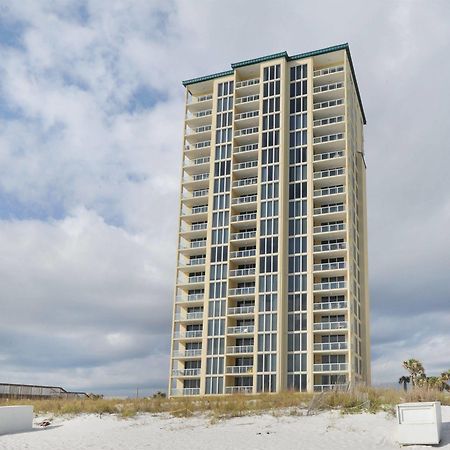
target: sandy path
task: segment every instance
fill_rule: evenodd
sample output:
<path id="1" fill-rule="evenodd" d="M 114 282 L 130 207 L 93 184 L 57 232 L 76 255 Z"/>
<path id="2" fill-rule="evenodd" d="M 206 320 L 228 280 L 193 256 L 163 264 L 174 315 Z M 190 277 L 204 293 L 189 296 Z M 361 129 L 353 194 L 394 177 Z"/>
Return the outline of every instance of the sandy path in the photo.
<path id="1" fill-rule="evenodd" d="M 337 413 L 329 412 L 310 417 L 274 417 L 270 415 L 244 417 L 221 421 L 213 425 L 203 417 L 184 419 L 171 418 L 163 415 L 153 416 L 147 414 L 131 419 L 122 419 L 112 416 L 84 415 L 68 419 L 58 418 L 53 422 L 53 426 L 45 429 L 37 429 L 32 432 L 0 437 L 0 449 L 15 450 L 31 449 L 36 450 L 132 450 L 155 449 L 223 450 L 238 449 L 253 450 L 330 449 L 337 450 L 396 449 L 400 447 L 395 441 L 395 419 L 385 414 L 370 415 L 366 414 L 343 416 Z M 450 407 L 443 407 L 443 439 L 440 448 L 450 449 Z M 429 448 L 413 446 L 407 449 Z"/>

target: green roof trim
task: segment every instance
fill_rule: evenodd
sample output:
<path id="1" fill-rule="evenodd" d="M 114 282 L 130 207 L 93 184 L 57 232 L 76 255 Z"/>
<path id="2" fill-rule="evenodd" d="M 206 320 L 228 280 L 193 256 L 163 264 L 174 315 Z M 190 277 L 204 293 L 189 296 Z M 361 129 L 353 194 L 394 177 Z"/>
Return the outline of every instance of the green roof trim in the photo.
<path id="1" fill-rule="evenodd" d="M 232 70 L 230 70 L 192 79 L 186 80 L 181 83 L 185 86 L 222 77 L 232 75 L 235 69 L 246 66 L 284 57 L 287 61 L 291 61 L 315 56 L 342 50 L 345 50 L 348 58 L 352 75 L 355 85 L 357 95 L 363 119 L 363 123 L 366 124 L 366 118 L 357 81 L 348 43 L 345 43 L 313 51 L 298 54 L 291 56 L 285 51 L 257 58 L 246 60 L 231 64 Z"/>
<path id="2" fill-rule="evenodd" d="M 265 56 L 253 59 L 243 61 L 235 63 L 232 63 L 231 66 L 233 69 L 246 66 L 249 65 L 257 64 L 263 62 L 275 59 L 282 58 L 280 57 L 288 58 L 288 55 L 286 51 L 282 51 L 284 52 L 281 52 Z"/>

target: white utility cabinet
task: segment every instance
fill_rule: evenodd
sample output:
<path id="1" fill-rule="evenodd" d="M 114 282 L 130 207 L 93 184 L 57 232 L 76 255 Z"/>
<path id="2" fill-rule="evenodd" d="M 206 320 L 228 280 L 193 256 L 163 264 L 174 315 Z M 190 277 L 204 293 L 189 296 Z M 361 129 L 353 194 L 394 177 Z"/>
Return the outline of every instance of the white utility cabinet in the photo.
<path id="1" fill-rule="evenodd" d="M 5 434 L 9 434 L 28 431 L 32 431 L 33 411 L 33 406 L 4 406 L 0 408 L 0 435 Z"/>
<path id="2" fill-rule="evenodd" d="M 403 445 L 432 445 L 439 444 L 441 436 L 441 428 L 442 424 L 441 413 L 441 407 L 440 402 L 419 402 L 415 403 L 405 403 L 397 405 L 398 435 L 398 442 Z"/>

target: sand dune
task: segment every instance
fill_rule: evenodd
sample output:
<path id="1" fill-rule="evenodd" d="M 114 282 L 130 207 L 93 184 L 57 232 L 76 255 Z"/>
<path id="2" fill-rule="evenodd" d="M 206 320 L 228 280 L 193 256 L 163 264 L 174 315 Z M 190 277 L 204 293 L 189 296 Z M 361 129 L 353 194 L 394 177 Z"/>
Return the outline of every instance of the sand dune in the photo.
<path id="1" fill-rule="evenodd" d="M 15 450 L 31 449 L 36 450 L 133 450 L 156 449 L 224 450 L 237 449 L 253 450 L 330 449 L 337 450 L 396 449 L 400 447 L 395 441 L 396 422 L 394 417 L 384 413 L 348 415 L 343 416 L 336 412 L 327 412 L 312 416 L 287 416 L 275 417 L 271 415 L 251 416 L 222 420 L 214 424 L 204 416 L 189 418 L 175 418 L 165 415 L 156 415 L 144 414 L 131 419 L 124 419 L 109 415 L 82 415 L 71 418 L 55 418 L 50 427 L 38 428 L 31 432 L 7 436 L 0 436 L 0 449 Z M 443 407 L 443 440 L 440 448 L 450 449 L 450 407 Z M 407 449 L 431 448 L 414 446 Z M 35 420 L 36 424 L 44 418 L 40 417 Z"/>

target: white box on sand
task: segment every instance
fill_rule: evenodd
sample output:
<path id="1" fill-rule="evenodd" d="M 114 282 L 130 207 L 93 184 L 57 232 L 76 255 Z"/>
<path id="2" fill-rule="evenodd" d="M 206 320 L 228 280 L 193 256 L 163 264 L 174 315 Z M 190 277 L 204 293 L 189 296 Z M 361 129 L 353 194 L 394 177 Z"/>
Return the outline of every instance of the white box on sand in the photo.
<path id="1" fill-rule="evenodd" d="M 398 435 L 398 443 L 405 445 L 423 444 L 428 445 L 439 444 L 440 440 L 442 423 L 441 414 L 441 407 L 440 402 L 420 402 L 416 403 L 405 403 L 397 405 Z"/>
<path id="2" fill-rule="evenodd" d="M 0 435 L 5 434 L 9 434 L 21 432 L 28 431 L 32 430 L 33 412 L 33 406 L 5 406 L 0 408 Z"/>

